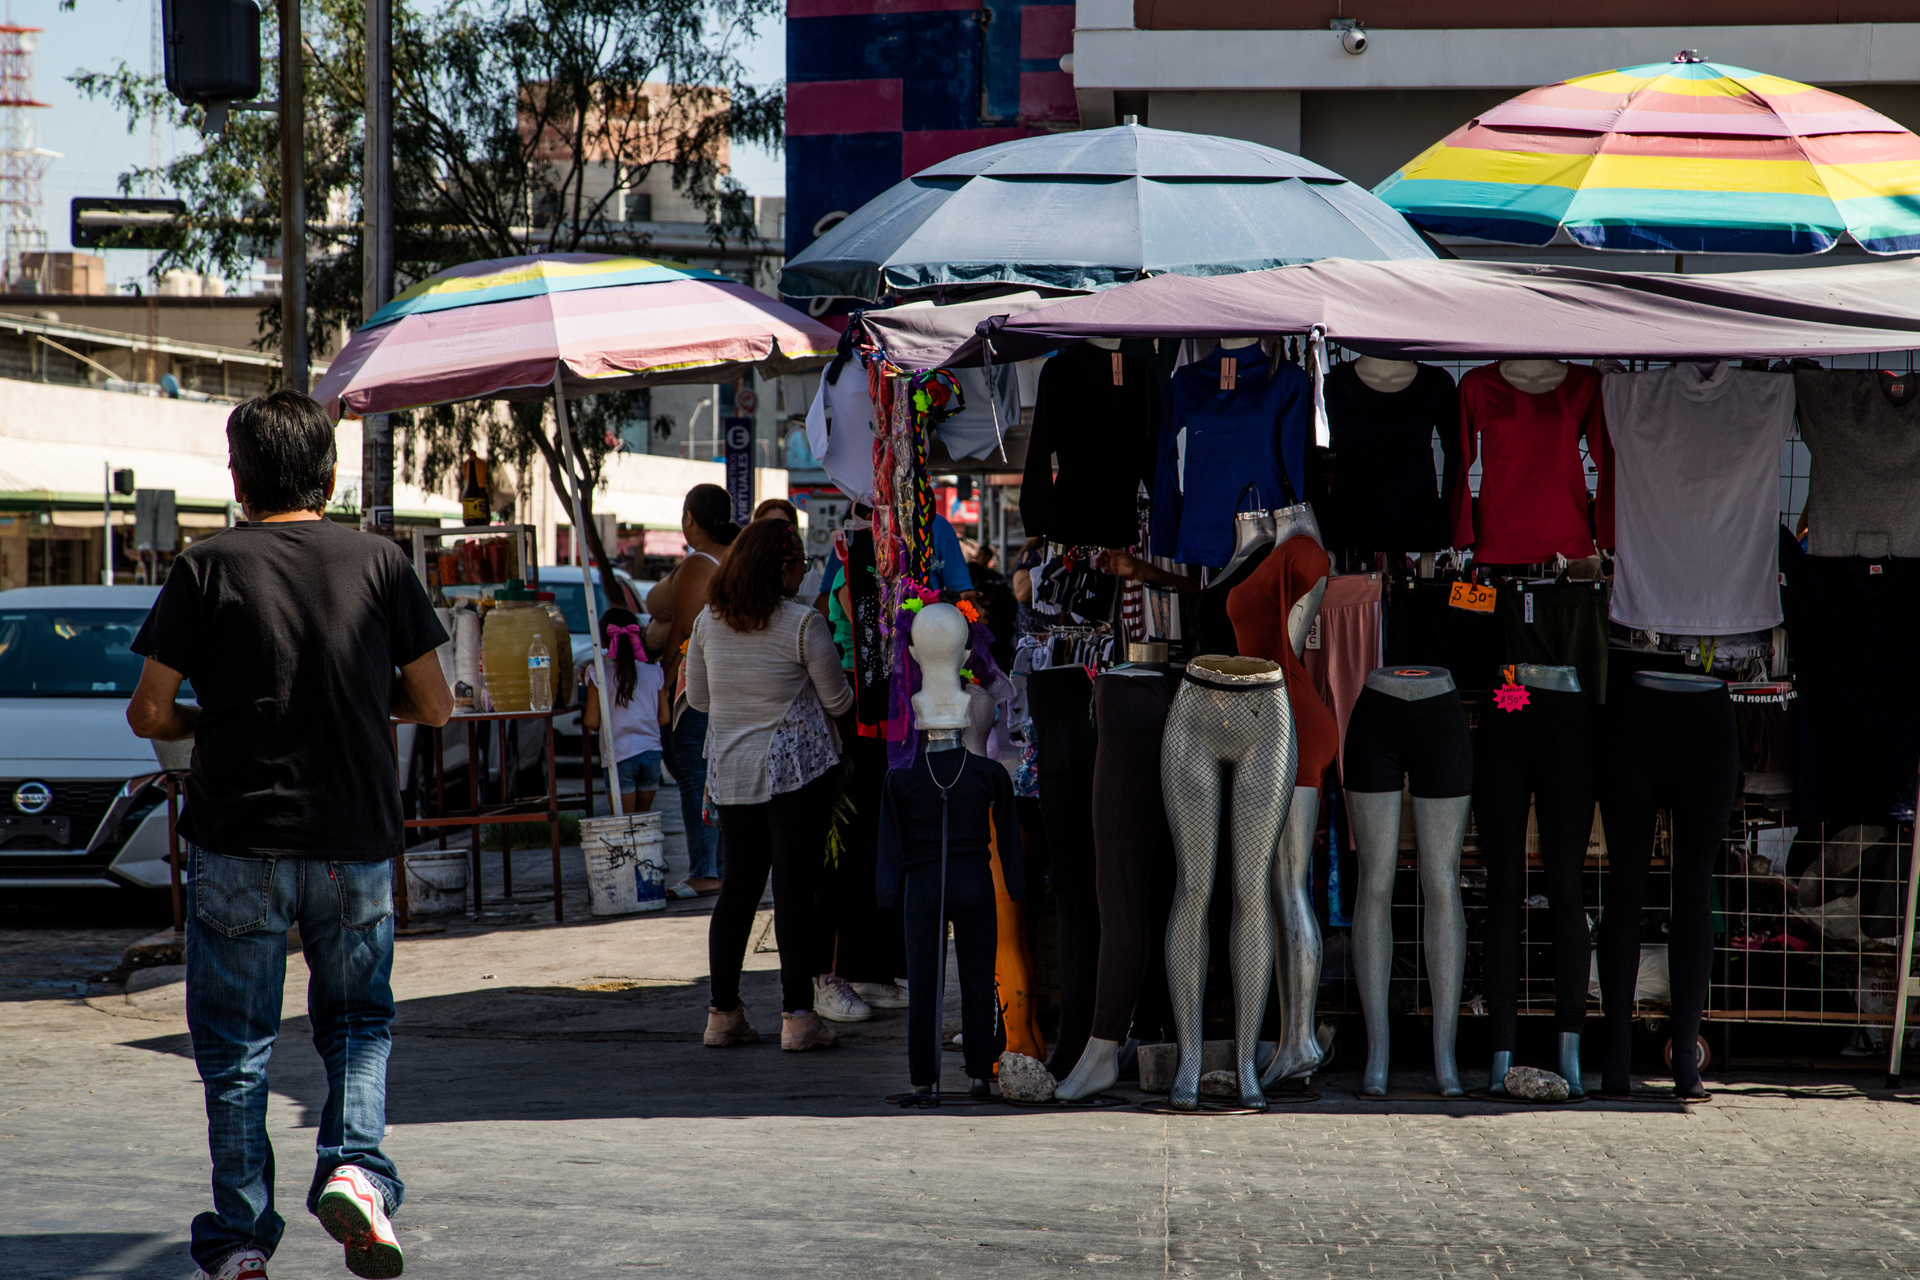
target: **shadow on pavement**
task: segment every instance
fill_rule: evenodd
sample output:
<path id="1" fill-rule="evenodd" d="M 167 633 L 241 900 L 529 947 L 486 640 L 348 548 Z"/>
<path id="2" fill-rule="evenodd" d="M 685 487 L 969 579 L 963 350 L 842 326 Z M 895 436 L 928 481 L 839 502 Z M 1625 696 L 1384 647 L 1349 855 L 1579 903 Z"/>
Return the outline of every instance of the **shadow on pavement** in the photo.
<path id="1" fill-rule="evenodd" d="M 173 1280 L 194 1268 L 184 1242 L 159 1233 L 127 1232 L 65 1232 L 37 1234 L 0 1234 L 0 1266 L 8 1280 L 161 1280 Z"/>

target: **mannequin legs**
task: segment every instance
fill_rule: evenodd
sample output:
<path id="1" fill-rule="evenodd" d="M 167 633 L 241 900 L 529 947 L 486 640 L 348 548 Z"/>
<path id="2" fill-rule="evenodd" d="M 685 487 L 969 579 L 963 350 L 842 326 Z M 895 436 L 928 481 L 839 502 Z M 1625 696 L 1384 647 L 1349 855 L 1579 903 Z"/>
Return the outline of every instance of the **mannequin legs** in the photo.
<path id="1" fill-rule="evenodd" d="M 1443 1096 L 1461 1095 L 1455 1056 L 1459 1000 L 1464 971 L 1465 925 L 1458 884 L 1460 854 L 1471 797 L 1413 798 L 1424 912 L 1425 955 L 1432 998 L 1436 1087 Z M 1401 800 L 1398 792 L 1349 792 L 1345 798 L 1355 837 L 1360 871 L 1354 926 L 1354 952 L 1369 1046 L 1361 1092 L 1372 1097 L 1387 1093 L 1390 1048 L 1388 1006 L 1393 944 L 1390 911 L 1399 840 Z"/>
<path id="2" fill-rule="evenodd" d="M 1462 1095 L 1457 1069 L 1455 1047 L 1465 956 L 1465 921 L 1459 885 L 1460 855 L 1472 797 L 1429 798 L 1413 797 L 1423 904 L 1423 932 L 1433 1015 L 1433 1041 L 1437 1090 L 1445 1097 Z"/>
<path id="3" fill-rule="evenodd" d="M 1207 912 L 1213 886 L 1217 835 L 1229 768 L 1232 779 L 1230 830 L 1233 904 L 1230 934 L 1236 1017 L 1236 1071 L 1241 1105 L 1264 1110 L 1266 1103 L 1255 1066 L 1257 1039 L 1274 961 L 1270 882 L 1273 860 L 1291 801 L 1295 742 L 1283 684 L 1252 690 L 1212 691 L 1190 683 L 1177 695 L 1163 744 L 1162 789 L 1175 847 L 1176 883 L 1165 944 L 1169 986 L 1181 1059 L 1169 1100 L 1176 1109 L 1197 1109 L 1202 1045 L 1202 1007 L 1208 957 Z"/>
<path id="4" fill-rule="evenodd" d="M 1397 792 L 1346 792 L 1346 805 L 1353 836 L 1358 870 L 1352 942 L 1369 1052 L 1363 1074 L 1362 1093 L 1373 1097 L 1386 1094 L 1389 1071 L 1388 1001 L 1392 964 L 1391 898 L 1399 844 L 1401 793 Z"/>
<path id="5" fill-rule="evenodd" d="M 1322 941 L 1311 897 L 1312 852 L 1320 799 L 1317 787 L 1295 786 L 1274 865 L 1272 885 L 1276 931 L 1275 968 L 1281 1015 L 1280 1041 L 1262 1076 L 1263 1085 L 1309 1074 L 1321 1063 L 1321 1052 L 1315 1033 L 1314 1013 L 1321 971 Z"/>

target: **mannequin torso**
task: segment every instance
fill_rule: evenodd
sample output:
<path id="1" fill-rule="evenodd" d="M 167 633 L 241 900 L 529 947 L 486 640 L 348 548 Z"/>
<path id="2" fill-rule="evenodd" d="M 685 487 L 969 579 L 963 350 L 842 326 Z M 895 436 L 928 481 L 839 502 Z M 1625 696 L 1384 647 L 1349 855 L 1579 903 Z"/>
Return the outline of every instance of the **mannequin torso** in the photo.
<path id="1" fill-rule="evenodd" d="M 1387 394 L 1397 393 L 1410 385 L 1418 373 L 1419 366 L 1413 362 L 1388 360 L 1362 355 L 1355 360 L 1355 372 L 1362 382 L 1375 391 Z"/>
<path id="2" fill-rule="evenodd" d="M 1567 376 L 1569 366 L 1561 361 L 1541 359 L 1503 360 L 1498 364 L 1501 375 L 1514 389 L 1530 394 L 1544 394 L 1557 389 Z"/>

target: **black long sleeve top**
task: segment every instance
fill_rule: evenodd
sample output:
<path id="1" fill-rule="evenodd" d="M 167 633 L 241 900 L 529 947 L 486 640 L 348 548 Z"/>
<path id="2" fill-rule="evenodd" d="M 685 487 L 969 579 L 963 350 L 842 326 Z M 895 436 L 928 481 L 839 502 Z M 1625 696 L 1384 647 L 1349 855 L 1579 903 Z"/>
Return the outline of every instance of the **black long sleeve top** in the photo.
<path id="1" fill-rule="evenodd" d="M 1151 486 L 1161 413 L 1149 363 L 1082 342 L 1051 358 L 1040 372 L 1020 501 L 1021 518 L 1026 532 L 1064 543 L 1124 549 L 1139 541 L 1136 495 L 1142 480 Z M 1053 469 L 1054 455 L 1058 454 L 1058 476 Z"/>
<path id="2" fill-rule="evenodd" d="M 1001 765 L 958 747 L 929 754 L 922 751 L 908 768 L 889 770 L 883 784 L 877 855 L 877 901 L 884 907 L 897 901 L 906 869 L 940 863 L 942 839 L 942 798 L 939 785 L 953 780 L 946 797 L 948 859 L 990 857 L 989 832 L 996 836 L 1003 876 L 1009 895 L 1017 901 L 1023 896 L 1025 874 L 1012 779 Z"/>

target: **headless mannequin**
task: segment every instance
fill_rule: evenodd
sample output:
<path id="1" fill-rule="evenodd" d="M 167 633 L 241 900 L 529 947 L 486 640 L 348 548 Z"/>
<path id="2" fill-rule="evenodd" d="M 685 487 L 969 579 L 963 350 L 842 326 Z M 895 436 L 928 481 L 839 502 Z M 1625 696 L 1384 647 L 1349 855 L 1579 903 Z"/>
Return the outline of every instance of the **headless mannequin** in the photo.
<path id="1" fill-rule="evenodd" d="M 1312 1074 L 1324 1056 L 1315 1033 L 1314 1015 L 1322 964 L 1322 940 L 1312 900 L 1310 880 L 1320 797 L 1318 778 L 1308 785 L 1295 785 L 1273 867 L 1272 890 L 1276 930 L 1275 971 L 1281 1018 L 1280 1040 L 1262 1075 L 1263 1085 Z M 1324 576 L 1289 608 L 1287 627 L 1289 642 L 1296 656 L 1302 656 L 1328 582 Z M 1278 529 L 1276 545 L 1302 533 L 1320 542 L 1320 529 L 1309 507 L 1302 505 L 1274 512 Z"/>
<path id="2" fill-rule="evenodd" d="M 1514 682 L 1527 687 L 1576 694 L 1582 692 L 1576 667 L 1521 664 L 1515 668 Z M 1562 1031 L 1558 1037 L 1558 1072 L 1567 1083 L 1570 1098 L 1585 1098 L 1580 1053 L 1581 1033 Z M 1505 1078 L 1513 1063 L 1513 1051 L 1499 1050 L 1492 1053 L 1488 1094 L 1495 1097 L 1507 1097 Z"/>
<path id="3" fill-rule="evenodd" d="M 1361 356 L 1355 360 L 1355 372 L 1363 383 L 1374 391 L 1389 394 L 1400 392 L 1410 385 L 1417 375 L 1419 366 L 1414 362 L 1389 360 L 1368 356 Z"/>
<path id="4" fill-rule="evenodd" d="M 1092 338 L 1088 340 L 1091 345 L 1110 352 L 1120 350 L 1121 340 L 1116 338 Z"/>
<path id="5" fill-rule="evenodd" d="M 1471 795 L 1445 798 L 1413 797 L 1427 967 L 1432 996 L 1436 1086 L 1442 1097 L 1462 1096 L 1454 1051 L 1465 955 L 1465 923 L 1459 883 L 1461 850 L 1471 804 Z M 1361 1093 L 1367 1096 L 1385 1096 L 1389 1077 L 1389 1001 L 1393 940 L 1390 910 L 1401 828 L 1401 791 L 1361 792 L 1349 790 L 1345 799 L 1357 847 L 1359 879 L 1353 939 L 1368 1046 Z M 1452 676 L 1442 672 L 1404 677 L 1384 668 L 1369 675 L 1367 687 L 1410 702 L 1453 690 Z"/>
<path id="6" fill-rule="evenodd" d="M 1254 345 L 1260 340 L 1255 337 L 1234 337 L 1220 339 L 1217 345 L 1221 348 L 1229 350 L 1240 349 Z"/>
<path id="7" fill-rule="evenodd" d="M 1253 555 L 1262 549 L 1276 544 L 1278 540 L 1275 514 L 1264 510 L 1236 512 L 1234 527 L 1235 533 L 1235 547 L 1228 563 L 1214 577 L 1215 581 L 1226 581 Z"/>
<path id="8" fill-rule="evenodd" d="M 1517 390 L 1530 394 L 1545 394 L 1557 389 L 1567 376 L 1569 366 L 1561 361 L 1544 359 L 1501 360 L 1499 367 L 1502 378 Z"/>
<path id="9" fill-rule="evenodd" d="M 965 617 L 952 604 L 936 603 L 925 606 L 917 613 L 911 627 L 909 651 L 921 671 L 921 689 L 910 698 L 918 730 L 966 730 L 972 722 L 970 693 L 960 682 L 959 671 L 965 659 L 971 632 Z"/>

